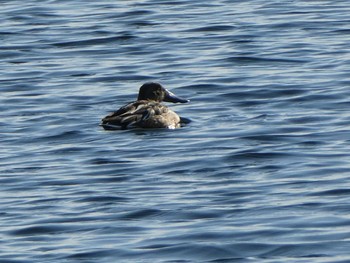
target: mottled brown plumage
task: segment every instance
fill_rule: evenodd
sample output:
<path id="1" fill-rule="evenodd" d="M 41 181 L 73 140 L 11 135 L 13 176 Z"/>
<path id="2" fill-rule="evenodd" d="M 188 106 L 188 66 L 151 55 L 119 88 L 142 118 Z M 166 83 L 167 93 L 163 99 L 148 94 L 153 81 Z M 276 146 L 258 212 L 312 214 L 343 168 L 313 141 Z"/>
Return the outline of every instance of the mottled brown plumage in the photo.
<path id="1" fill-rule="evenodd" d="M 167 90 L 158 83 L 151 82 L 143 84 L 139 91 L 138 100 L 130 103 L 122 107 L 116 111 L 103 118 L 101 125 L 106 129 L 118 129 L 141 128 L 167 128 L 172 129 L 180 127 L 181 118 L 173 111 L 161 103 L 161 101 L 185 103 L 189 101 L 176 96 Z"/>

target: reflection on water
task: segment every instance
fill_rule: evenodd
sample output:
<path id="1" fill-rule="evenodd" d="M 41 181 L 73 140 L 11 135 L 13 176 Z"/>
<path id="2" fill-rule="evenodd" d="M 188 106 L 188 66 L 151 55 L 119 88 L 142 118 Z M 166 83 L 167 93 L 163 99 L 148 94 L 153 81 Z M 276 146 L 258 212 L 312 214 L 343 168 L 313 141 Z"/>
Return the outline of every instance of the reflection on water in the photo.
<path id="1" fill-rule="evenodd" d="M 66 262 L 110 262 L 116 260 L 138 262 L 295 262 L 347 262 L 349 246 L 349 170 L 349 81 L 348 6 L 345 1 L 266 3 L 257 0 L 204 3 L 197 1 L 138 1 L 116 2 L 105 0 L 97 3 L 31 0 L 24 3 L 16 1 L 2 1 L 0 37 L 3 43 L 0 51 L 1 85 L 0 217 L 3 234 L 0 257 L 2 262 L 28 262 L 39 261 Z M 193 122 L 178 130 L 104 131 L 98 124 L 103 116 L 135 98 L 140 85 L 147 81 L 158 81 L 171 90 L 191 100 L 189 104 L 170 106 L 177 112 Z"/>

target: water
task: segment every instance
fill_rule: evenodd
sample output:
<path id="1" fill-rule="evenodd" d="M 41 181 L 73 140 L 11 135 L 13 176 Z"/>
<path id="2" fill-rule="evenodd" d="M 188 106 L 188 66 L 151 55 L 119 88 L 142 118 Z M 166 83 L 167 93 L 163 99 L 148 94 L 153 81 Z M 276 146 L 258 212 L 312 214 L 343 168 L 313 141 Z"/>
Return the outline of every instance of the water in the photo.
<path id="1" fill-rule="evenodd" d="M 0 262 L 15 262 L 349 262 L 350 236 L 350 155 L 349 112 L 350 84 L 349 5 L 347 1 L 245 1 L 225 0 L 212 2 L 143 0 L 135 1 L 55 1 L 1 1 L 0 18 L 1 60 L 0 215 L 1 225 Z M 193 120 L 189 126 L 175 130 L 104 131 L 98 124 L 101 118 L 136 97 L 139 86 L 147 81 L 158 81 L 178 95 L 192 100 L 188 105 L 169 105 L 182 116 Z"/>

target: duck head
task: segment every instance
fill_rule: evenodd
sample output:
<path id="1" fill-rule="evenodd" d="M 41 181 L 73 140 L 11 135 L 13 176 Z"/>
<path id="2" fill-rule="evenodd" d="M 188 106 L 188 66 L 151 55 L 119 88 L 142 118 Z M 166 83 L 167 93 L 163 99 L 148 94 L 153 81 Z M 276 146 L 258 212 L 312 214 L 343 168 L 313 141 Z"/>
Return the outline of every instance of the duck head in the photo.
<path id="1" fill-rule="evenodd" d="M 160 84 L 155 82 L 149 82 L 142 85 L 139 90 L 138 100 L 151 100 L 161 102 L 161 101 L 177 103 L 184 103 L 189 102 L 189 100 L 179 97 L 174 94 L 166 89 Z"/>

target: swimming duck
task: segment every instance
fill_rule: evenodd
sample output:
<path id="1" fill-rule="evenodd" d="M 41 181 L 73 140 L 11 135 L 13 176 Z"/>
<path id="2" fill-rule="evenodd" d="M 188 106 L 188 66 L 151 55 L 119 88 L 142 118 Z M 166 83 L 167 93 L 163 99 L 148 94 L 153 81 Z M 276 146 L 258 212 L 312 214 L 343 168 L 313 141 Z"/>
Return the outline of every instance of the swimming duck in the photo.
<path id="1" fill-rule="evenodd" d="M 189 102 L 189 100 L 178 97 L 174 94 L 166 89 L 161 84 L 154 82 L 149 82 L 142 85 L 139 90 L 137 101 L 129 103 L 112 113 L 103 118 L 101 125 L 103 128 L 108 130 L 113 129 L 146 128 L 164 128 L 173 129 L 181 127 L 182 119 L 173 111 L 161 103 L 162 102 L 184 103 Z"/>

